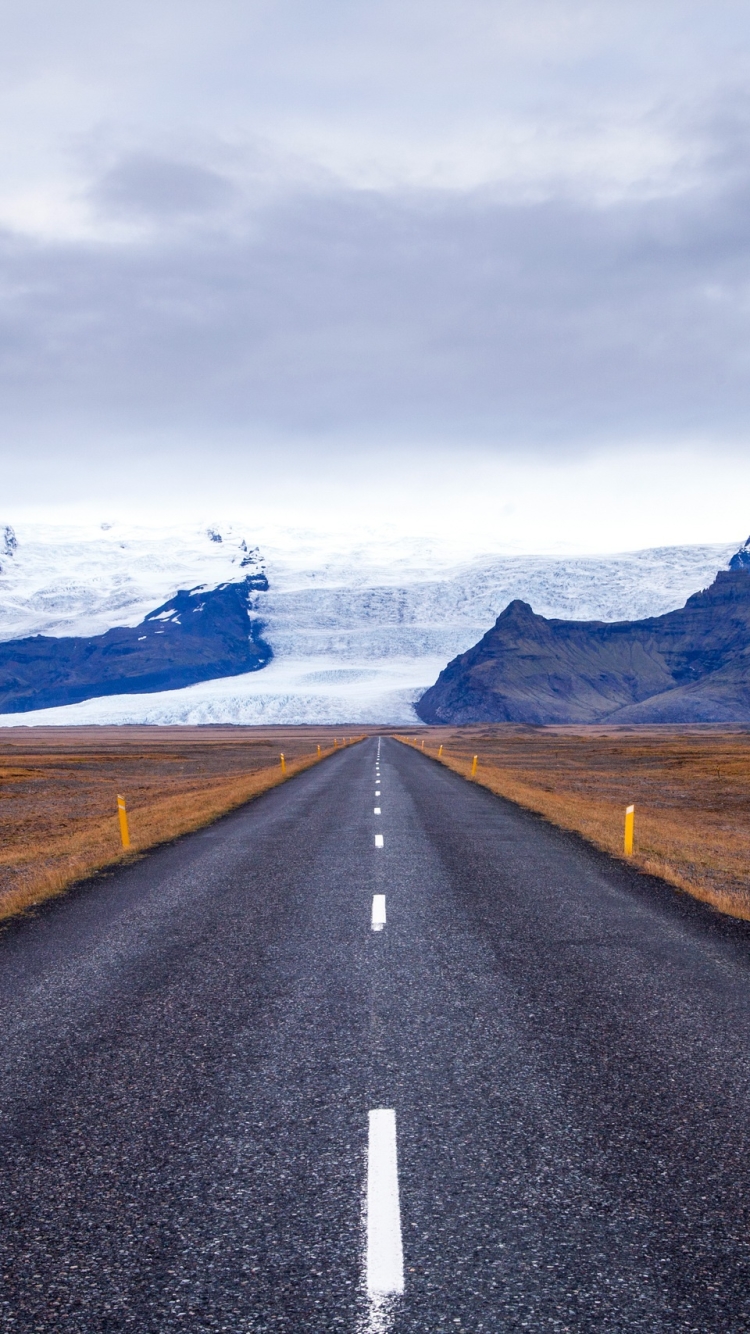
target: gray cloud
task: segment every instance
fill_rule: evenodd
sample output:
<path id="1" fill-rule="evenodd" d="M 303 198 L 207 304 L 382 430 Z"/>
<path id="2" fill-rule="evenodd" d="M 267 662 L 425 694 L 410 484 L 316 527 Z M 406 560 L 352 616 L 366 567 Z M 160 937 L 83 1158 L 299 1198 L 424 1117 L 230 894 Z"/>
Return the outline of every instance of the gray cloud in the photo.
<path id="1" fill-rule="evenodd" d="M 744 91 L 747 9 L 736 0 L 612 0 L 490 0 L 329 4 L 133 0 L 126 17 L 90 0 L 73 0 L 64 14 L 49 0 L 11 0 L 3 52 L 5 121 L 20 127 L 12 145 L 1 145 L 0 219 L 0 440 L 81 438 L 76 458 L 86 459 L 89 441 L 126 433 L 206 439 L 345 441 L 453 442 L 565 456 L 592 442 L 719 438 L 744 448 L 750 407 L 750 192 L 748 100 Z"/>
<path id="2" fill-rule="evenodd" d="M 681 198 L 598 205 L 567 202 L 503 203 L 488 191 L 459 196 L 438 192 L 309 192 L 280 199 L 227 230 L 197 226 L 139 243 L 42 245 L 6 235 L 0 256 L 4 308 L 0 328 L 0 390 L 6 422 L 54 418 L 130 429 L 237 430 L 290 434 L 340 432 L 367 438 L 381 432 L 491 440 L 501 447 L 554 441 L 557 450 L 591 436 L 714 431 L 744 433 L 750 407 L 750 266 L 750 184 L 721 180 Z M 132 160 L 101 183 L 102 195 L 165 214 L 213 209 L 226 195 L 220 177 L 196 167 Z"/>
<path id="3" fill-rule="evenodd" d="M 237 196 L 236 188 L 218 172 L 188 163 L 150 156 L 142 153 L 129 155 L 103 174 L 92 189 L 91 196 L 95 203 L 106 212 L 116 215 L 137 215 L 159 219 L 183 215 L 193 216 L 208 213 L 231 204 Z"/>

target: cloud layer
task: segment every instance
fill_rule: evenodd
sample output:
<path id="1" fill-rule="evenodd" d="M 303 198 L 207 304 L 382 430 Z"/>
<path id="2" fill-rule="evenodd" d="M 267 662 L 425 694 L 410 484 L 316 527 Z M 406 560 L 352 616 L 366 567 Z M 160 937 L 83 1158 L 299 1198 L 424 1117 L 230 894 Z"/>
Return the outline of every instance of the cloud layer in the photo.
<path id="1" fill-rule="evenodd" d="M 593 4 L 562 1 L 316 5 L 159 0 L 112 14 L 92 0 L 60 8 L 49 0 L 12 1 L 4 55 L 4 120 L 18 131 L 0 143 L 5 185 L 0 193 L 0 428 L 7 447 L 21 436 L 76 438 L 75 459 L 82 463 L 94 442 L 121 432 L 180 433 L 192 440 L 234 438 L 336 443 L 399 439 L 412 449 L 457 441 L 512 454 L 565 456 L 595 443 L 705 441 L 745 451 L 750 395 L 750 259 L 746 10 L 734 3 Z"/>
<path id="2" fill-rule="evenodd" d="M 129 429 L 166 426 L 294 433 L 399 432 L 413 439 L 468 436 L 507 445 L 685 433 L 743 434 L 750 405 L 748 287 L 750 253 L 745 182 L 696 191 L 686 198 L 590 205 L 568 201 L 507 203 L 486 190 L 458 196 L 443 192 L 299 191 L 253 211 L 233 212 L 232 186 L 217 173 L 159 159 L 131 158 L 101 179 L 98 197 L 114 215 L 154 221 L 155 234 L 124 242 L 40 243 L 6 233 L 0 255 L 3 295 L 1 384 L 6 420 L 53 414 L 101 426 L 112 420 Z"/>

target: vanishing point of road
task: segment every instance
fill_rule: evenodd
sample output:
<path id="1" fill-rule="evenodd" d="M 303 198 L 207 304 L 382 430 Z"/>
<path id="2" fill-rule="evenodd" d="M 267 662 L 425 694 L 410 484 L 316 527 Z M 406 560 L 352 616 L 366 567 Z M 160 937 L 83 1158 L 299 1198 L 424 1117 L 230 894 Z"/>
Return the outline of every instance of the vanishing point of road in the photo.
<path id="1" fill-rule="evenodd" d="M 0 934 L 0 1330 L 88 1334 L 228 1331 L 232 1334 L 427 1334 L 520 1331 L 750 1331 L 750 931 L 612 860 L 390 739 L 369 738 L 205 829 L 81 887 Z"/>

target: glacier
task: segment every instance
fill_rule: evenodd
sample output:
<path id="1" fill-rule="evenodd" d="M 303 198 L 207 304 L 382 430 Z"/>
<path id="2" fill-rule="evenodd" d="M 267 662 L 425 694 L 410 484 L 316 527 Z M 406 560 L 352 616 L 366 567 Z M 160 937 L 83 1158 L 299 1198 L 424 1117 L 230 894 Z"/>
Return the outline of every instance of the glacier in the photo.
<path id="1" fill-rule="evenodd" d="M 546 617 L 613 620 L 634 619 L 675 609 L 728 565 L 740 543 L 670 547 L 600 556 L 538 556 L 460 551 L 449 542 L 390 535 L 384 531 L 332 538 L 313 531 L 214 522 L 209 525 L 184 525 L 155 530 L 122 523 L 80 525 L 0 524 L 0 640 L 32 635 L 97 635 L 116 626 L 134 626 L 179 589 L 239 580 L 249 573 L 266 572 L 269 588 L 257 596 L 256 609 L 274 657 L 262 671 L 144 695 L 112 695 L 71 705 L 0 716 L 1 725 L 284 723 L 420 725 L 412 705 L 450 660 L 476 642 L 513 598 L 521 598 Z"/>

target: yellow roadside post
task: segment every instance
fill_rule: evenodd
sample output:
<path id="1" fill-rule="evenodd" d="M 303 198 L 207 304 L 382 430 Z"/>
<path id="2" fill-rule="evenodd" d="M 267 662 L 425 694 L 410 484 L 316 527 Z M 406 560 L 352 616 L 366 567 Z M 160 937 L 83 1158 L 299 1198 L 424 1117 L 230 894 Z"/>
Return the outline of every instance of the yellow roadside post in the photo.
<path id="1" fill-rule="evenodd" d="M 424 739 L 422 739 L 421 746 L 421 747 L 424 751 L 424 746 L 425 744 Z"/>
<path id="2" fill-rule="evenodd" d="M 626 807 L 625 817 L 624 838 L 624 853 L 626 857 L 632 856 L 633 852 L 634 824 L 634 805 L 630 805 Z"/>
<path id="3" fill-rule="evenodd" d="M 286 771 L 285 755 L 281 752 L 280 756 L 281 770 L 283 775 L 285 775 Z"/>
<path id="4" fill-rule="evenodd" d="M 441 758 L 442 756 L 443 749 L 443 745 L 441 744 L 438 751 L 438 758 Z"/>
<path id="5" fill-rule="evenodd" d="M 476 777 L 478 756 L 474 754 L 473 759 L 471 773 L 472 778 Z"/>
<path id="6" fill-rule="evenodd" d="M 130 841 L 128 823 L 125 800 L 119 793 L 117 796 L 117 804 L 122 847 L 126 850 L 130 845 Z"/>
<path id="7" fill-rule="evenodd" d="M 318 742 L 317 747 L 317 753 L 318 759 L 320 759 L 322 754 L 321 750 L 321 746 Z"/>

